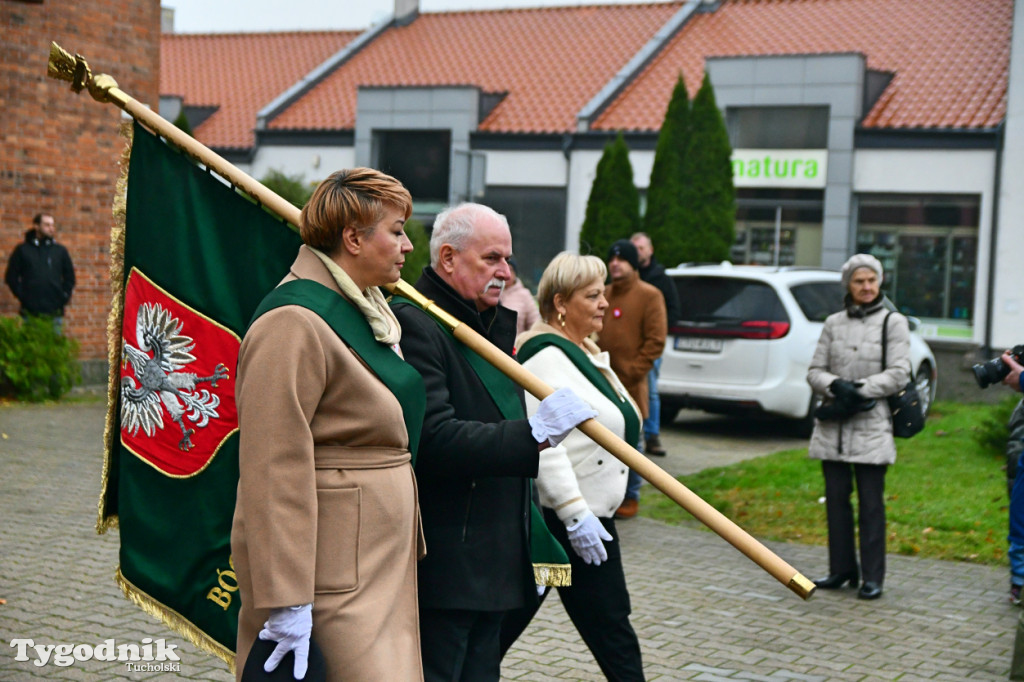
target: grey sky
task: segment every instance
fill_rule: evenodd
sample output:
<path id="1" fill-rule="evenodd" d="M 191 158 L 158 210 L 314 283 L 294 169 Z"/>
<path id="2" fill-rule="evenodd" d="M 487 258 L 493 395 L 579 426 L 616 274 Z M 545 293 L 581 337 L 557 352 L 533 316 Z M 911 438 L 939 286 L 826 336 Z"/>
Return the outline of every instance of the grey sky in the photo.
<path id="1" fill-rule="evenodd" d="M 363 29 L 390 16 L 394 7 L 394 0 L 162 0 L 162 6 L 175 9 L 175 31 L 183 33 L 212 32 L 238 32 L 331 29 Z M 467 9 L 494 9 L 514 7 L 560 6 L 591 4 L 611 4 L 625 0 L 420 0 L 421 12 Z"/>

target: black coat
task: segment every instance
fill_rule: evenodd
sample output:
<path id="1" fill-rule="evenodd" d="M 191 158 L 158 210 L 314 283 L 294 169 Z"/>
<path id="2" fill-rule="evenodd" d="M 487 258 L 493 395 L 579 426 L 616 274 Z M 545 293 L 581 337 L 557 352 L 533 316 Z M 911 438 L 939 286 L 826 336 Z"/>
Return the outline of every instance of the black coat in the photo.
<path id="1" fill-rule="evenodd" d="M 496 611 L 518 608 L 537 599 L 529 553 L 529 479 L 537 475 L 540 454 L 527 419 L 506 421 L 453 339 L 427 314 L 411 304 L 397 304 L 393 307 L 402 327 L 401 347 L 406 360 L 420 372 L 425 382 L 427 406 L 416 464 L 420 506 L 427 550 L 418 570 L 420 608 Z M 478 314 L 472 302 L 462 298 L 428 266 L 415 286 L 420 292 L 512 356 L 517 314 L 500 306 Z"/>
<path id="2" fill-rule="evenodd" d="M 681 318 L 681 307 L 676 286 L 671 277 L 667 275 L 664 267 L 652 256 L 647 266 L 639 269 L 639 273 L 641 280 L 653 285 L 661 291 L 665 301 L 667 323 L 669 328 Z"/>
<path id="3" fill-rule="evenodd" d="M 71 259 L 65 247 L 32 229 L 26 232 L 25 240 L 15 248 L 8 262 L 5 277 L 5 281 L 21 304 L 21 312 L 39 315 L 59 316 L 64 314 L 64 307 L 70 300 L 75 283 L 75 275 Z"/>

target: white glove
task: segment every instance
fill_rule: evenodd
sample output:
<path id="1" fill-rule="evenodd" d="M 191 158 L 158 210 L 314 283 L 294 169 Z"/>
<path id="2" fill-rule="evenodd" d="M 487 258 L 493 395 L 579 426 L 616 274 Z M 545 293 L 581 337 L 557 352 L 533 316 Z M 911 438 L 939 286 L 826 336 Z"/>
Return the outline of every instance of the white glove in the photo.
<path id="1" fill-rule="evenodd" d="M 566 528 L 569 540 L 574 550 L 586 563 L 598 566 L 609 557 L 602 541 L 612 541 L 613 537 L 609 534 L 600 521 L 593 513 L 588 511 L 586 515 L 577 523 Z"/>
<path id="2" fill-rule="evenodd" d="M 276 647 L 264 665 L 264 670 L 269 673 L 275 670 L 285 655 L 290 651 L 295 651 L 294 678 L 298 680 L 303 679 L 307 671 L 312 622 L 312 603 L 304 605 L 272 609 L 269 617 L 259 635 L 260 639 L 278 642 Z"/>
<path id="3" fill-rule="evenodd" d="M 533 437 L 539 443 L 547 442 L 553 447 L 558 445 L 572 430 L 578 424 L 588 419 L 596 417 L 598 413 L 582 400 L 569 388 L 563 387 L 541 401 L 535 414 L 529 417 Z"/>

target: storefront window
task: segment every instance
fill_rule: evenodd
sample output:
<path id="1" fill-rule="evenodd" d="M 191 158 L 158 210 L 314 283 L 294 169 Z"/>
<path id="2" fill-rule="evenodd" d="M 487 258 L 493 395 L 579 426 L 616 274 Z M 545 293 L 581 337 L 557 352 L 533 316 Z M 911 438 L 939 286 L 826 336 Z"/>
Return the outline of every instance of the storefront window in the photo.
<path id="1" fill-rule="evenodd" d="M 736 264 L 748 264 L 790 266 L 817 266 L 821 264 L 822 224 L 822 192 L 818 190 L 738 189 L 735 240 L 730 253 L 730 260 Z"/>
<path id="2" fill-rule="evenodd" d="M 933 195 L 929 196 L 885 195 L 861 195 L 859 199 L 858 252 L 875 254 L 886 270 L 882 289 L 903 313 L 931 322 L 936 336 L 960 336 L 969 329 L 974 316 L 974 303 L 980 199 L 976 196 Z"/>

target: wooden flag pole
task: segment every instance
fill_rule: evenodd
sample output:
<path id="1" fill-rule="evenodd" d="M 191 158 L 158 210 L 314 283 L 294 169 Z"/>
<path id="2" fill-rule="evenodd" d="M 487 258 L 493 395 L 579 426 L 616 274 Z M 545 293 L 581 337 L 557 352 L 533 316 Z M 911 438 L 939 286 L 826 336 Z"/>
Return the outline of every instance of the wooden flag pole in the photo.
<path id="1" fill-rule="evenodd" d="M 115 104 L 137 120 L 181 149 L 194 159 L 213 170 L 277 215 L 297 228 L 300 216 L 299 209 L 118 88 L 115 80 L 107 74 L 92 75 L 87 63 L 80 55 L 72 56 L 55 43 L 51 43 L 48 76 L 69 82 L 74 93 L 86 88 L 95 100 Z M 681 483 L 595 420 L 591 419 L 579 425 L 579 429 L 611 454 L 620 460 L 799 596 L 806 599 L 815 591 L 815 584 Z M 385 286 L 391 292 L 410 299 L 451 330 L 453 335 L 541 401 L 553 392 L 552 388 L 473 330 L 460 322 L 403 280 Z"/>

